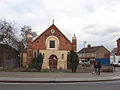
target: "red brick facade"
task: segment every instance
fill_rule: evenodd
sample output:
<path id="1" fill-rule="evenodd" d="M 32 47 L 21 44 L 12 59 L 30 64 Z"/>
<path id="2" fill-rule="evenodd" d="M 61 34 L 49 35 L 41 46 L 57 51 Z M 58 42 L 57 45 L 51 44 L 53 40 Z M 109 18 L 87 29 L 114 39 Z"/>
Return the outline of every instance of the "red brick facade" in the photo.
<path id="1" fill-rule="evenodd" d="M 77 41 L 76 40 L 75 33 L 73 38 L 72 36 L 72 42 L 73 50 L 76 51 L 77 49 L 76 44 L 77 46 Z"/>
<path id="2" fill-rule="evenodd" d="M 59 46 L 59 50 L 72 50 L 72 44 L 60 31 L 54 24 L 52 25 L 46 30 L 44 31 L 46 32 L 44 32 L 32 42 L 33 46 L 32 48 L 38 50 L 46 50 L 45 42 L 48 37 L 52 35 L 57 36 L 55 37 L 59 38 L 60 43 Z M 51 34 L 51 29 L 54 29 L 55 31 L 55 33 Z"/>
<path id="3" fill-rule="evenodd" d="M 120 55 L 120 37 L 117 41 L 117 55 Z"/>
<path id="4" fill-rule="evenodd" d="M 61 31 L 53 24 L 47 29 L 39 36 L 32 42 L 29 41 L 28 43 L 27 50 L 27 64 L 30 64 L 33 57 L 32 51 L 35 50 L 46 50 L 47 49 L 46 44 L 46 39 L 50 36 L 54 36 L 58 38 L 59 40 L 59 45 L 58 50 L 65 50 L 69 51 L 72 50 L 76 50 L 76 42 L 74 37 L 74 39 L 73 41 L 72 39 L 73 43 L 69 41 Z M 51 30 L 53 30 L 54 28 L 54 32 L 52 34 Z"/>

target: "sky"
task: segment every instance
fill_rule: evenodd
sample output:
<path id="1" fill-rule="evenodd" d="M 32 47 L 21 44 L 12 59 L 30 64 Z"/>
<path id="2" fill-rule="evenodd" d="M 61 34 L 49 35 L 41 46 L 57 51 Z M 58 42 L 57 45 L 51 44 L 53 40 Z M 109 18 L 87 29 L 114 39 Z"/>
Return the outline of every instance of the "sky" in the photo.
<path id="1" fill-rule="evenodd" d="M 82 48 L 84 47 L 84 41 L 86 41 L 85 46 L 86 48 L 88 44 L 91 44 L 91 46 L 98 46 L 102 45 L 106 47 L 109 51 L 116 47 L 116 41 L 120 36 L 120 0 L 0 0 L 0 19 L 4 19 L 10 21 L 14 23 L 18 26 L 19 31 L 21 26 L 28 25 L 32 27 L 33 31 L 36 31 L 39 35 L 44 31 L 52 24 L 52 20 L 54 19 L 54 23 L 69 40 L 71 40 L 75 32 L 75 34 L 77 38 L 77 49 L 78 51 Z"/>

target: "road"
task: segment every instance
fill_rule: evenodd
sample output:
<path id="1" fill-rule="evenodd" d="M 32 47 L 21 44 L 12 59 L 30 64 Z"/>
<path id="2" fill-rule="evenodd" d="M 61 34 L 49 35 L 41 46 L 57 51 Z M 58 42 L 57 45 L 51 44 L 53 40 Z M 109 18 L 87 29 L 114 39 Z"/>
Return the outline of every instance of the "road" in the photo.
<path id="1" fill-rule="evenodd" d="M 87 82 L 79 83 L 81 82 L 77 83 L 2 83 L 1 81 L 0 86 L 0 90 L 120 90 L 120 81 L 113 81 L 111 82 Z"/>

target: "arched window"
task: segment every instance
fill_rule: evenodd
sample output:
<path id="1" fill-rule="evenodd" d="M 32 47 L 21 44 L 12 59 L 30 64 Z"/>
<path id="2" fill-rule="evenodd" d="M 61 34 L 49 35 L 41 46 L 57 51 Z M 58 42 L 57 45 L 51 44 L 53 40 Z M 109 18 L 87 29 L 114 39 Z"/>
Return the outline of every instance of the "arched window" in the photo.
<path id="1" fill-rule="evenodd" d="M 55 48 L 55 40 L 50 40 L 50 44 L 49 48 Z"/>
<path id="2" fill-rule="evenodd" d="M 59 39 L 55 36 L 52 35 L 50 36 L 46 39 L 46 48 L 51 50 L 55 49 L 53 50 L 58 50 L 59 46 Z"/>
<path id="3" fill-rule="evenodd" d="M 34 50 L 33 53 L 34 58 L 36 58 L 38 53 L 38 51 L 36 50 Z"/>
<path id="4" fill-rule="evenodd" d="M 70 52 L 67 53 L 70 54 Z"/>
<path id="5" fill-rule="evenodd" d="M 37 51 L 37 55 L 40 53 L 38 49 Z"/>
<path id="6" fill-rule="evenodd" d="M 64 59 L 64 54 L 62 54 L 62 59 Z"/>
<path id="7" fill-rule="evenodd" d="M 45 54 L 43 52 L 43 60 L 45 58 Z"/>

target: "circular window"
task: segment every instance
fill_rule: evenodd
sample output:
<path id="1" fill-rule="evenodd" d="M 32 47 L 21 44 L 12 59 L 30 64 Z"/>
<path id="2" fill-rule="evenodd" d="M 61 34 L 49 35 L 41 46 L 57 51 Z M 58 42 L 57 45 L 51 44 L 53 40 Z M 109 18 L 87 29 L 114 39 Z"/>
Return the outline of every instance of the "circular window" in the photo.
<path id="1" fill-rule="evenodd" d="M 51 32 L 52 34 L 56 32 L 55 31 L 54 29 L 51 29 Z"/>

